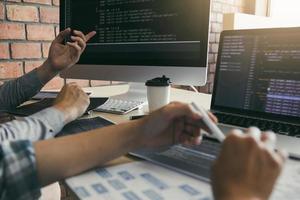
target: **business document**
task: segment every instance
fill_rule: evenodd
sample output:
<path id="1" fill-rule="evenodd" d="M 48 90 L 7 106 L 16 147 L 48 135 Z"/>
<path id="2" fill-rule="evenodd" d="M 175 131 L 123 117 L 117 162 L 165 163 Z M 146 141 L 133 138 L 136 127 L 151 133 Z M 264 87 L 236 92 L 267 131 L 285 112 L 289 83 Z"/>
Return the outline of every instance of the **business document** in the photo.
<path id="1" fill-rule="evenodd" d="M 144 161 L 142 162 L 134 162 L 126 164 L 105 168 L 101 168 L 67 179 L 66 183 L 80 199 L 89 200 L 167 200 L 181 199 L 182 200 L 213 200 L 213 197 L 210 184 L 166 168 Z M 295 200 L 299 200 L 300 182 L 300 161 L 288 160 L 278 181 L 271 196 L 271 200 L 280 200 L 284 199 Z"/>

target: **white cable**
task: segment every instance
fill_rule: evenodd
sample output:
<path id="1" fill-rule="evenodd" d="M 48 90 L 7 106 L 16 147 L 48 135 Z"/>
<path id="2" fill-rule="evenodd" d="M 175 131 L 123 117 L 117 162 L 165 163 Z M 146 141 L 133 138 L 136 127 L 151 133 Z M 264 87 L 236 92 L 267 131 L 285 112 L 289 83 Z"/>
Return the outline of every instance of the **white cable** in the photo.
<path id="1" fill-rule="evenodd" d="M 191 85 L 189 85 L 192 90 L 197 93 L 198 93 L 200 92 L 196 89 L 197 88 Z"/>

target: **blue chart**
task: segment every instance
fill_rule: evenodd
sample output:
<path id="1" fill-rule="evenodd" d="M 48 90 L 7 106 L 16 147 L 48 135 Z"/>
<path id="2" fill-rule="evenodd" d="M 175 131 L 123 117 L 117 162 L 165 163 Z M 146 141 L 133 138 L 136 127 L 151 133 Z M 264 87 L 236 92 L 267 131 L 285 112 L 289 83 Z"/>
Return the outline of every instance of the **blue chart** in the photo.
<path id="1" fill-rule="evenodd" d="M 146 162 L 135 162 L 133 163 L 127 164 L 114 167 L 97 169 L 97 170 L 86 173 L 82 175 L 71 178 L 66 181 L 69 186 L 77 195 L 81 199 L 91 199 L 110 200 L 114 199 L 129 200 L 172 200 L 176 199 L 197 200 L 212 200 L 211 190 L 208 184 L 187 176 L 166 169 Z"/>
<path id="2" fill-rule="evenodd" d="M 120 165 L 113 167 L 97 169 L 78 176 L 67 179 L 66 183 L 80 199 L 89 200 L 173 200 L 212 200 L 211 188 L 209 184 L 171 170 L 146 162 L 134 162 L 128 164 Z M 293 200 L 299 200 L 300 180 L 300 166 L 298 161 L 288 160 L 280 177 L 272 195 L 271 200 L 280 200 L 284 199 Z"/>

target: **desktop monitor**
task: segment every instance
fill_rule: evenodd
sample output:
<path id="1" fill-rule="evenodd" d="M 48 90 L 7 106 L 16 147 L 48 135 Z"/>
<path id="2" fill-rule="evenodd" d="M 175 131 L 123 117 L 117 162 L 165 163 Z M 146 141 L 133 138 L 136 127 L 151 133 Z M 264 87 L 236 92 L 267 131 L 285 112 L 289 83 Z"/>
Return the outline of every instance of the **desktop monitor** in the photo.
<path id="1" fill-rule="evenodd" d="M 85 51 L 81 57 L 80 61 L 75 66 L 61 74 L 62 77 L 69 78 L 122 81 L 131 82 L 144 82 L 150 79 L 164 75 L 170 78 L 174 84 L 183 85 L 193 85 L 198 86 L 206 84 L 210 15 L 210 0 L 190 0 L 186 1 L 182 0 L 61 0 L 60 5 L 60 26 L 62 30 L 68 27 L 76 30 L 80 30 L 86 33 L 93 30 L 97 31 L 97 35 L 88 43 Z"/>

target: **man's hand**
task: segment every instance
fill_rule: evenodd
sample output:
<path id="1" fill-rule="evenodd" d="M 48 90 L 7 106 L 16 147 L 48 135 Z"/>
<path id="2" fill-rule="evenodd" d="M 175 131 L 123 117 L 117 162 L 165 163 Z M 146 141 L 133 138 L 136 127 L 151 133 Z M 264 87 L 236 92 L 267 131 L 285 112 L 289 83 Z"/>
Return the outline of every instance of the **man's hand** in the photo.
<path id="1" fill-rule="evenodd" d="M 86 35 L 79 31 L 73 31 L 74 36 L 70 36 L 73 42 L 69 42 L 65 45 L 63 44 L 66 37 L 71 34 L 71 29 L 69 28 L 60 33 L 54 40 L 51 45 L 49 52 L 48 59 L 44 62 L 42 66 L 38 68 L 38 75 L 42 83 L 45 84 L 58 74 L 62 70 L 66 69 L 72 66 L 78 62 L 82 53 L 86 49 L 86 44 L 96 33 L 95 31 L 91 32 Z"/>
<path id="2" fill-rule="evenodd" d="M 249 129 L 247 134 L 242 134 L 241 131 L 235 130 L 226 139 L 223 145 L 221 153 L 212 169 L 212 184 L 214 195 L 216 200 L 266 200 L 270 197 L 275 183 L 282 169 L 286 156 L 280 151 L 277 153 L 266 144 L 269 134 L 263 133 L 259 139 L 255 139 L 255 137 L 251 136 L 251 129 Z"/>
<path id="3" fill-rule="evenodd" d="M 90 103 L 89 97 L 88 96 L 78 85 L 74 83 L 70 83 L 63 87 L 61 91 L 57 97 L 53 106 L 63 112 L 65 116 L 65 122 L 66 124 L 80 117 L 84 114 Z"/>
<path id="4" fill-rule="evenodd" d="M 174 102 L 152 113 L 148 116 L 142 119 L 141 119 L 143 130 L 142 141 L 143 147 L 155 147 L 163 145 L 169 145 L 179 143 L 190 145 L 195 145 L 200 144 L 201 140 L 201 129 L 207 130 L 207 127 L 203 123 L 200 116 L 192 111 L 189 105 L 181 103 Z M 217 120 L 210 112 L 209 114 L 211 118 L 215 123 Z"/>
<path id="5" fill-rule="evenodd" d="M 91 32 L 86 35 L 79 31 L 74 30 L 73 32 L 74 36 L 71 36 L 71 40 L 74 42 L 67 42 L 66 46 L 63 43 L 66 37 L 71 34 L 71 29 L 69 28 L 60 33 L 55 39 L 52 43 L 49 51 L 49 55 L 48 60 L 50 64 L 50 65 L 54 71 L 59 71 L 63 70 L 72 66 L 78 62 L 81 55 L 85 49 L 86 48 L 86 44 L 96 33 L 95 31 Z"/>

